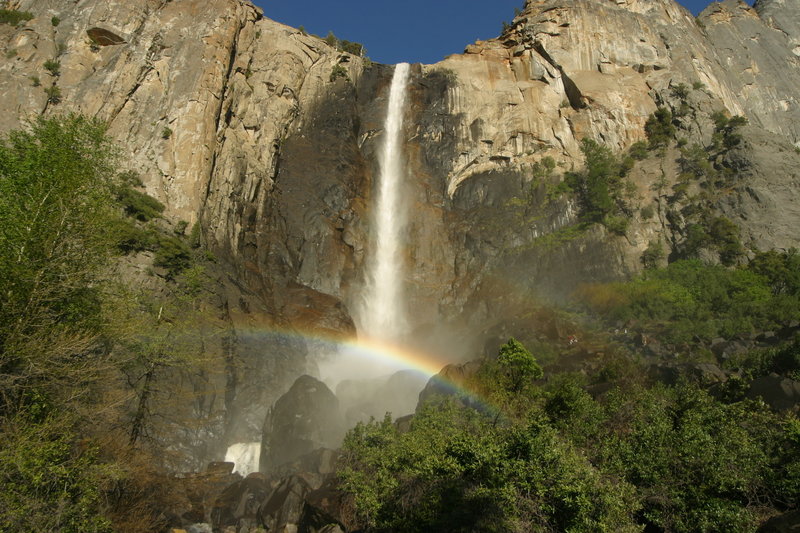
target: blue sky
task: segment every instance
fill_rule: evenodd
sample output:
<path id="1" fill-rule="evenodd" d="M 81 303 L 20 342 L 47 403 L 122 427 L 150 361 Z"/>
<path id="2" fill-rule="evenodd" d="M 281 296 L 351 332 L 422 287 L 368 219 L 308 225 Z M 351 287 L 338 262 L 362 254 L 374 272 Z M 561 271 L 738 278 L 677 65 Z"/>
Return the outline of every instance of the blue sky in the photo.
<path id="1" fill-rule="evenodd" d="M 465 46 L 476 40 L 495 37 L 500 33 L 503 21 L 510 21 L 514 16 L 514 8 L 523 6 L 523 0 L 347 0 L 338 2 L 329 0 L 254 0 L 268 18 L 296 27 L 303 26 L 308 32 L 324 36 L 331 29 L 339 38 L 362 43 L 367 49 L 367 55 L 377 62 L 391 64 L 403 61 L 433 63 L 450 54 L 462 52 Z M 696 14 L 708 5 L 708 0 L 682 0 L 682 4 Z"/>

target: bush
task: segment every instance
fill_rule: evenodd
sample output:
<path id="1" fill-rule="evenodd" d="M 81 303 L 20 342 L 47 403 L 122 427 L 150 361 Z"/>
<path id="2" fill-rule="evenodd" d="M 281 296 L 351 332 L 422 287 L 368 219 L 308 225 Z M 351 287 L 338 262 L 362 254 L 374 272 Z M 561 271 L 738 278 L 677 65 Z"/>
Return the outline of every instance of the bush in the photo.
<path id="1" fill-rule="evenodd" d="M 160 217 L 166 207 L 156 199 L 127 185 L 119 186 L 116 192 L 116 198 L 124 210 L 127 215 L 144 222 Z"/>
<path id="2" fill-rule="evenodd" d="M 332 69 L 329 79 L 330 82 L 333 82 L 340 78 L 348 79 L 349 77 L 346 68 L 339 64 L 336 64 Z"/>
<path id="3" fill-rule="evenodd" d="M 434 408 L 430 406 L 417 414 L 408 433 L 400 434 L 388 418 L 381 423 L 360 424 L 346 436 L 344 466 L 339 475 L 341 489 L 354 496 L 359 522 L 369 530 L 405 532 L 439 531 L 444 532 L 471 531 L 498 532 L 547 531 L 636 531 L 632 516 L 637 508 L 630 485 L 623 481 L 606 478 L 578 451 L 562 440 L 553 428 L 539 421 L 513 426 L 497 426 L 471 409 L 460 409 L 449 403 Z"/>
<path id="4" fill-rule="evenodd" d="M 157 248 L 155 254 L 154 265 L 163 268 L 167 270 L 167 276 L 170 280 L 192 265 L 192 255 L 190 249 L 180 238 L 166 235 L 159 235 Z"/>
<path id="5" fill-rule="evenodd" d="M 76 437 L 68 423 L 48 418 L 42 421 L 16 420 L 8 432 L 0 432 L 0 485 L 4 488 L 0 493 L 0 531 L 56 531 L 64 533 L 91 533 L 112 532 L 112 526 L 102 513 L 101 487 L 108 473 L 98 460 L 98 449 L 90 442 L 85 441 L 79 446 L 75 445 Z M 67 420 L 68 415 L 59 415 Z"/>
<path id="6" fill-rule="evenodd" d="M 672 115 L 670 111 L 663 107 L 659 107 L 648 119 L 645 124 L 645 130 L 648 140 L 648 145 L 651 150 L 666 147 L 671 141 L 675 134 L 675 127 L 672 123 Z"/>
<path id="7" fill-rule="evenodd" d="M 60 75 L 60 62 L 56 60 L 46 60 L 43 66 L 52 76 L 56 77 Z"/>
<path id="8" fill-rule="evenodd" d="M 62 94 L 61 90 L 58 86 L 54 85 L 44 89 L 45 95 L 46 93 L 48 103 L 55 105 L 59 104 L 62 100 Z"/>
<path id="9" fill-rule="evenodd" d="M 641 161 L 648 157 L 648 146 L 646 142 L 642 141 L 638 141 L 631 146 L 629 151 L 630 155 L 633 159 Z"/>
<path id="10" fill-rule="evenodd" d="M 674 97 L 678 98 L 683 101 L 688 97 L 689 93 L 689 88 L 685 83 L 680 83 L 672 87 L 671 92 Z"/>
<path id="11" fill-rule="evenodd" d="M 51 23 L 53 27 L 57 27 L 60 23 L 60 18 L 56 16 L 53 16 L 51 19 Z"/>
<path id="12" fill-rule="evenodd" d="M 646 249 L 642 254 L 641 259 L 644 268 L 649 269 L 653 269 L 658 267 L 660 262 L 664 259 L 665 255 L 663 244 L 659 241 L 650 241 Z"/>
<path id="13" fill-rule="evenodd" d="M 627 192 L 627 182 L 623 179 L 631 165 L 620 162 L 610 149 L 588 138 L 583 140 L 581 148 L 586 160 L 586 169 L 582 172 L 565 173 L 565 184 L 577 194 L 581 205 L 581 217 L 584 222 L 602 223 L 613 233 L 624 234 L 627 228 L 627 217 L 625 199 Z"/>
<path id="14" fill-rule="evenodd" d="M 33 14 L 29 12 L 14 10 L 4 9 L 0 9 L 0 23 L 8 24 L 13 26 L 17 26 L 22 22 L 28 21 L 34 18 Z"/>

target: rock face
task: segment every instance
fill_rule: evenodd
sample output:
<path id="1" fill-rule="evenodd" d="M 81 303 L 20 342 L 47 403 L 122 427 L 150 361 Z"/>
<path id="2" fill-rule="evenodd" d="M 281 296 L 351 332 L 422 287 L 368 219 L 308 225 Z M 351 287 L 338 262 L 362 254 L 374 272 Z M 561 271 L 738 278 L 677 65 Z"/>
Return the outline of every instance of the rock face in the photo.
<path id="1" fill-rule="evenodd" d="M 451 339 L 466 351 L 483 344 L 493 329 L 540 297 L 565 297 L 581 282 L 617 279 L 641 268 L 640 257 L 650 242 L 663 241 L 670 252 L 685 236 L 655 185 L 674 183 L 680 172 L 674 147 L 663 157 L 637 163 L 632 172 L 640 206 L 656 205 L 657 217 L 633 216 L 626 237 L 610 235 L 601 225 L 575 233 L 579 207 L 569 198 L 550 194 L 567 170 L 581 168 L 580 140 L 592 137 L 618 152 L 645 138 L 644 123 L 659 105 L 671 109 L 686 141 L 708 144 L 714 132 L 713 111 L 748 117 L 744 143 L 729 155 L 739 180 L 722 194 L 714 207 L 741 227 L 744 244 L 761 249 L 796 246 L 800 212 L 800 157 L 793 148 L 800 140 L 800 39 L 796 1 L 759 0 L 754 7 L 732 0 L 712 5 L 696 19 L 671 0 L 531 0 L 500 38 L 476 43 L 435 65 L 413 67 L 406 134 L 406 194 L 414 214 L 406 239 L 407 292 L 414 331 Z M 7 7 L 31 11 L 36 17 L 18 28 L 0 24 L 0 130 L 8 131 L 37 116 L 72 111 L 100 117 L 123 148 L 124 164 L 141 176 L 149 193 L 165 203 L 169 219 L 197 223 L 220 265 L 221 316 L 230 326 L 223 339 L 226 378 L 217 395 L 224 400 L 225 428 L 216 449 L 258 439 L 267 409 L 291 380 L 314 366 L 306 338 L 350 336 L 357 328 L 371 193 L 392 69 L 330 47 L 320 39 L 272 21 L 245 0 L 82 0 L 12 0 Z M 549 156 L 557 166 L 542 173 L 542 162 Z M 344 67 L 347 77 L 331 77 L 334 66 Z M 687 95 L 675 95 L 682 83 Z"/>

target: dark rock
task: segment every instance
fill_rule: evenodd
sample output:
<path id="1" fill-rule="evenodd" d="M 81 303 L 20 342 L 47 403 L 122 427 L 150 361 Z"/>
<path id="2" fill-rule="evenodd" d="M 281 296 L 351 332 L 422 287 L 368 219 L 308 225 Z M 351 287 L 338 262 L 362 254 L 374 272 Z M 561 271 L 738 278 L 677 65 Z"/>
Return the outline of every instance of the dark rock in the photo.
<path id="1" fill-rule="evenodd" d="M 258 509 L 270 493 L 271 489 L 264 475 L 254 474 L 245 479 L 227 487 L 214 503 L 211 513 L 212 523 L 215 528 L 222 528 L 233 525 L 238 525 L 241 519 L 257 519 Z"/>
<path id="2" fill-rule="evenodd" d="M 207 474 L 215 476 L 225 476 L 231 474 L 236 465 L 232 462 L 217 461 L 209 463 L 206 472 Z"/>
<path id="3" fill-rule="evenodd" d="M 299 526 L 302 518 L 305 505 L 305 497 L 313 490 L 303 477 L 295 475 L 282 480 L 261 506 L 258 512 L 261 522 L 266 526 L 268 531 L 281 531 L 288 526 Z"/>
<path id="4" fill-rule="evenodd" d="M 310 376 L 305 375 L 298 378 L 287 393 L 280 397 L 268 414 L 264 423 L 260 467 L 261 471 L 268 472 L 280 465 L 294 460 L 318 448 L 335 448 L 339 446 L 345 430 L 343 417 L 336 397 L 324 383 Z"/>
<path id="5" fill-rule="evenodd" d="M 728 359 L 734 356 L 745 353 L 753 348 L 753 344 L 742 340 L 738 340 L 728 341 L 722 340 L 722 342 L 716 342 L 712 341 L 711 350 L 718 359 Z"/>
<path id="6" fill-rule="evenodd" d="M 795 408 L 800 402 L 800 382 L 775 375 L 758 378 L 753 381 L 746 397 L 753 398 L 760 398 L 772 408 L 778 410 L 789 410 Z"/>
<path id="7" fill-rule="evenodd" d="M 466 385 L 467 381 L 476 374 L 482 365 L 482 361 L 470 361 L 466 363 L 448 365 L 440 371 L 437 375 L 432 377 L 419 395 L 419 400 L 417 409 L 426 403 L 433 400 L 437 397 L 442 397 L 459 396 L 459 399 L 467 403 L 471 403 L 469 398 L 464 397 L 462 387 Z"/>
<path id="8" fill-rule="evenodd" d="M 105 46 L 125 44 L 126 40 L 114 33 L 106 29 L 95 27 L 87 30 L 87 34 L 93 43 L 100 46 Z"/>
<path id="9" fill-rule="evenodd" d="M 800 510 L 793 510 L 774 517 L 770 519 L 759 527 L 756 533 L 800 533 Z"/>
<path id="10" fill-rule="evenodd" d="M 664 383 L 668 385 L 675 385 L 684 380 L 690 381 L 702 386 L 709 386 L 725 382 L 728 378 L 727 373 L 717 365 L 709 363 L 686 363 L 682 364 L 663 364 L 650 366 L 648 372 L 649 376 L 652 380 Z"/>

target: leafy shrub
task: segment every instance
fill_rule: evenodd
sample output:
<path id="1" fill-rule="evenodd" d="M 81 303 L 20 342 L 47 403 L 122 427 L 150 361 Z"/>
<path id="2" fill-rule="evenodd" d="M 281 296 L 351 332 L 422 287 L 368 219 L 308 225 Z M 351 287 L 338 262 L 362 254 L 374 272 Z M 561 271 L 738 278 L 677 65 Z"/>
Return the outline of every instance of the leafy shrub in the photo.
<path id="1" fill-rule="evenodd" d="M 648 146 L 646 142 L 642 141 L 638 141 L 631 146 L 629 151 L 630 155 L 633 159 L 641 161 L 648 157 Z"/>
<path id="2" fill-rule="evenodd" d="M 85 442 L 80 446 L 75 445 L 76 437 L 67 423 L 48 418 L 42 421 L 18 420 L 7 428 L 14 428 L 7 432 L 0 432 L 0 485 L 4 486 L 0 494 L 0 531 L 57 531 L 65 533 L 90 533 L 112 532 L 111 525 L 102 513 L 101 485 L 108 474 L 98 460 L 98 449 L 90 442 Z"/>
<path id="3" fill-rule="evenodd" d="M 60 18 L 56 16 L 53 16 L 51 19 L 51 23 L 53 27 L 57 27 L 60 23 Z"/>
<path id="4" fill-rule="evenodd" d="M 660 262 L 664 259 L 665 255 L 663 245 L 660 240 L 658 241 L 653 241 L 649 242 L 647 247 L 641 257 L 641 262 L 646 269 L 652 269 L 657 268 Z"/>
<path id="5" fill-rule="evenodd" d="M 62 94 L 61 90 L 58 86 L 54 85 L 44 89 L 48 102 L 55 105 L 60 103 L 62 100 Z"/>
<path id="6" fill-rule="evenodd" d="M 28 21 L 34 18 L 33 14 L 29 12 L 14 10 L 4 9 L 0 9 L 0 24 L 8 24 L 13 26 L 17 26 L 22 22 Z"/>
<path id="7" fill-rule="evenodd" d="M 742 138 L 738 131 L 738 129 L 747 124 L 747 119 L 742 116 L 734 116 L 729 118 L 722 112 L 715 112 L 711 117 L 715 124 L 715 132 L 713 138 L 714 148 L 728 150 L 737 146 L 741 143 Z"/>
<path id="8" fill-rule="evenodd" d="M 756 329 L 769 329 L 782 322 L 800 316 L 800 302 L 797 297 L 789 298 L 785 295 L 774 296 L 772 286 L 767 278 L 748 268 L 729 269 L 722 266 L 705 265 L 696 259 L 673 262 L 665 268 L 649 270 L 640 277 L 625 283 L 582 285 L 576 292 L 576 297 L 591 309 L 610 321 L 637 319 L 647 328 L 658 332 L 658 336 L 665 342 L 679 344 L 698 338 L 708 341 L 716 337 L 730 338 L 738 333 L 748 333 Z"/>
<path id="9" fill-rule="evenodd" d="M 689 89 L 687 85 L 683 83 L 680 83 L 672 87 L 671 92 L 673 96 L 680 99 L 680 100 L 684 100 L 688 97 L 689 93 Z"/>
<path id="10" fill-rule="evenodd" d="M 118 188 L 116 192 L 117 201 L 121 204 L 127 215 L 144 222 L 160 217 L 166 207 L 156 199 L 127 185 L 123 185 Z"/>
<path id="11" fill-rule="evenodd" d="M 613 233 L 624 234 L 627 227 L 627 217 L 625 199 L 627 189 L 624 177 L 630 167 L 617 159 L 608 147 L 603 146 L 588 138 L 582 141 L 581 149 L 586 159 L 586 169 L 582 172 L 570 172 L 565 175 L 565 184 L 577 194 L 581 205 L 581 217 L 584 222 L 602 223 Z"/>
<path id="12" fill-rule="evenodd" d="M 28 78 L 30 79 L 32 87 L 38 87 L 41 85 L 41 81 L 39 77 L 34 75 L 33 75 Z"/>
<path id="13" fill-rule="evenodd" d="M 166 269 L 168 278 L 173 278 L 192 265 L 192 255 L 190 249 L 180 238 L 166 235 L 159 235 L 157 248 L 155 254 L 154 265 Z"/>
<path id="14" fill-rule="evenodd" d="M 60 67 L 61 65 L 59 61 L 55 60 L 46 60 L 43 66 L 52 76 L 56 77 L 60 75 Z"/>
<path id="15" fill-rule="evenodd" d="M 332 69 L 329 79 L 330 82 L 333 82 L 340 78 L 348 79 L 348 73 L 345 67 L 337 63 Z"/>
<path id="16" fill-rule="evenodd" d="M 161 138 L 165 140 L 169 139 L 172 135 L 173 134 L 173 130 L 172 129 L 168 127 L 164 127 L 161 131 Z"/>
<path id="17" fill-rule="evenodd" d="M 435 408 L 429 407 L 417 414 L 408 433 L 400 434 L 388 418 L 381 423 L 359 424 L 345 439 L 345 467 L 339 472 L 340 486 L 354 497 L 359 521 L 370 530 L 406 532 L 417 531 L 483 531 L 487 532 L 566 531 L 585 532 L 601 530 L 636 531 L 632 517 L 637 508 L 630 485 L 620 480 L 613 481 L 605 477 L 575 449 L 561 440 L 554 429 L 540 422 L 514 426 L 497 426 L 471 409 L 460 409 L 449 403 Z"/>
<path id="18" fill-rule="evenodd" d="M 672 123 L 672 114 L 667 108 L 659 107 L 648 119 L 645 124 L 645 132 L 647 136 L 650 149 L 664 148 L 670 143 L 675 134 L 675 127 Z"/>

